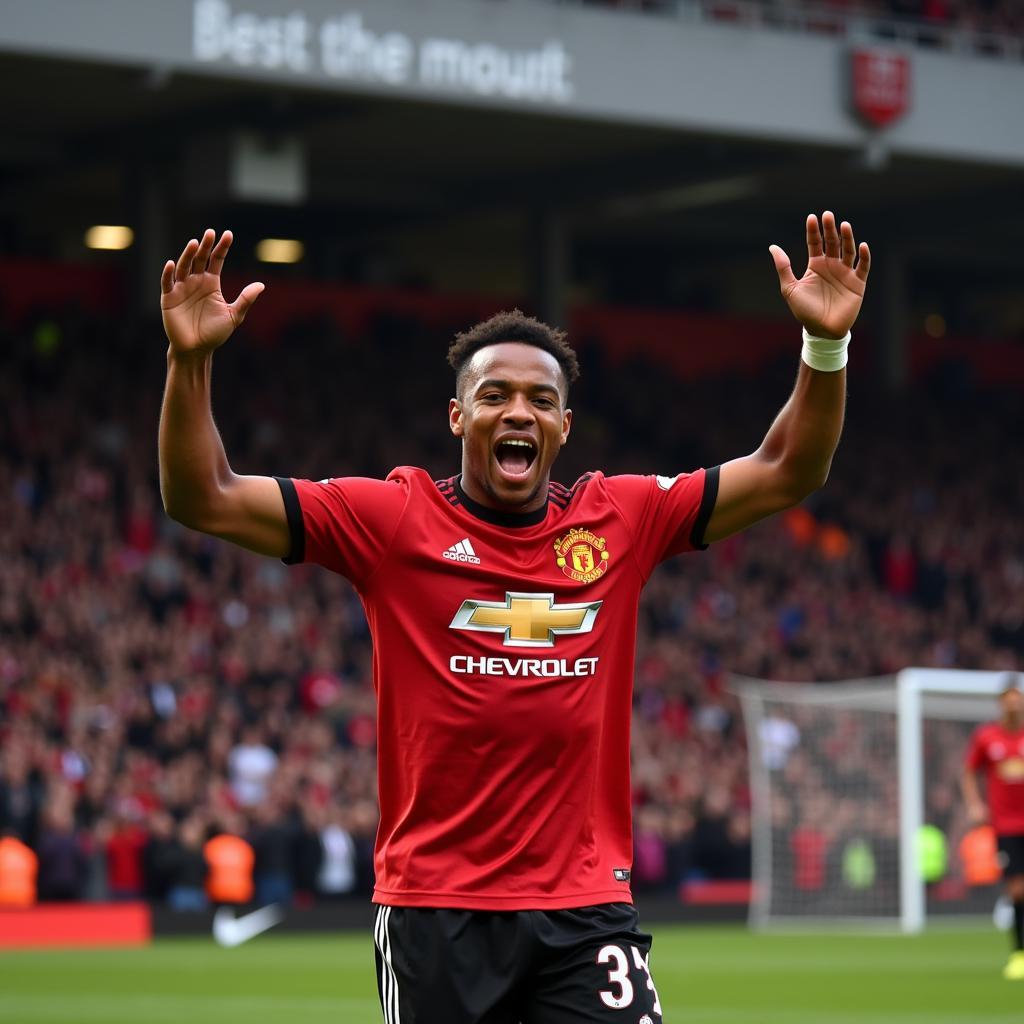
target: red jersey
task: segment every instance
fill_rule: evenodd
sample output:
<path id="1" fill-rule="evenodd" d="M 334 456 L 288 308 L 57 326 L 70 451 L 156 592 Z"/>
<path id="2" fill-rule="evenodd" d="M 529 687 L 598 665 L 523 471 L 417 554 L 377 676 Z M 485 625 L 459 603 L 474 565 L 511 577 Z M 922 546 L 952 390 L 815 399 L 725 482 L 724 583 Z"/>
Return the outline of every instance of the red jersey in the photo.
<path id="1" fill-rule="evenodd" d="M 985 771 L 987 799 L 992 826 L 999 835 L 1024 835 L 1024 728 L 1013 732 L 1007 731 L 998 721 L 979 727 L 974 733 L 967 753 L 966 764 L 971 771 Z"/>
<path id="2" fill-rule="evenodd" d="M 640 591 L 655 565 L 666 557 L 699 547 L 717 495 L 718 469 L 670 477 L 584 475 L 572 488 L 551 483 L 546 507 L 529 514 L 500 513 L 480 506 L 463 492 L 457 478 L 434 483 L 422 469 L 398 468 L 384 481 L 350 477 L 319 482 L 280 480 L 293 542 L 288 562 L 313 561 L 351 579 L 362 599 L 374 643 L 374 679 L 378 708 L 378 772 L 380 819 L 375 851 L 375 902 L 389 905 L 498 910 L 556 909 L 630 900 L 631 836 L 630 729 L 637 612 Z"/>

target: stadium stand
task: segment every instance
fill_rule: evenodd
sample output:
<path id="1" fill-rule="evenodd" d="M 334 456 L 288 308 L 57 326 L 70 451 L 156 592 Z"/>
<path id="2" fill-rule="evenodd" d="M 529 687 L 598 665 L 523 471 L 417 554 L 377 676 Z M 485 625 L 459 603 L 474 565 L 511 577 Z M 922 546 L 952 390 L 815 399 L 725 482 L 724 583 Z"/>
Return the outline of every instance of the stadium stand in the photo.
<path id="1" fill-rule="evenodd" d="M 1001 35 L 1020 36 L 1024 30 L 1024 18 L 1019 5 L 1011 0 L 581 0 L 588 5 L 634 11 L 697 17 L 723 21 L 749 22 L 759 25 L 799 28 L 810 31 L 837 33 L 868 28 L 883 36 L 896 30 L 899 37 L 929 45 L 938 45 L 944 37 L 913 30 L 922 26 L 971 35 L 997 36 Z M 900 29 L 908 29 L 905 37 Z"/>
<path id="2" fill-rule="evenodd" d="M 156 483 L 155 436 L 163 367 L 159 324 L 128 325 L 109 313 L 55 306 L 0 318 L 0 546 L 5 567 L 0 583 L 0 827 L 22 836 L 39 854 L 39 892 L 52 899 L 146 896 L 182 909 L 202 905 L 202 844 L 215 830 L 244 834 L 256 850 L 255 882 L 264 896 L 303 901 L 367 893 L 375 824 L 374 705 L 367 631 L 358 598 L 344 581 L 320 570 L 262 560 L 178 527 L 163 514 Z M 970 374 L 937 365 L 929 386 L 894 398 L 876 391 L 865 376 L 853 377 L 849 420 L 830 483 L 805 506 L 707 552 L 667 564 L 653 577 L 642 606 L 634 714 L 635 878 L 638 890 L 671 890 L 692 878 L 748 878 L 750 850 L 746 751 L 736 703 L 725 689 L 726 673 L 809 681 L 888 673 L 909 664 L 989 668 L 1024 667 L 1023 471 L 1004 443 L 1024 428 L 1019 389 L 972 386 Z M 324 318 L 291 319 L 272 346 L 241 334 L 218 357 L 215 406 L 235 470 L 309 476 L 384 473 L 395 464 L 417 463 L 444 477 L 457 465 L 442 413 L 451 386 L 443 355 L 452 332 L 406 311 L 377 313 L 357 335 Z M 559 477 L 570 480 L 583 469 L 671 472 L 749 452 L 788 390 L 796 352 L 759 374 L 678 379 L 636 355 L 624 391 L 600 336 L 578 337 L 585 372 L 573 400 L 578 422 Z M 976 457 L 1001 449 L 1002 461 Z"/>

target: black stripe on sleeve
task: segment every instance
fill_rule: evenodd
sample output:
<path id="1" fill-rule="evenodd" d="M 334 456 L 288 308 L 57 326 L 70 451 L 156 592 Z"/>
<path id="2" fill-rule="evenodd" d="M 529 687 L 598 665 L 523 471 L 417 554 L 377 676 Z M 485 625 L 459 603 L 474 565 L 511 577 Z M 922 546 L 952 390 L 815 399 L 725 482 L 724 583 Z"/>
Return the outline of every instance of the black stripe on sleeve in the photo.
<path id="1" fill-rule="evenodd" d="M 690 543 L 692 548 L 696 550 L 704 550 L 708 546 L 704 541 L 704 534 L 716 504 L 719 486 L 720 465 L 706 470 L 703 494 L 696 519 L 690 535 Z"/>
<path id="2" fill-rule="evenodd" d="M 303 562 L 305 557 L 305 537 L 304 522 L 296 488 L 293 480 L 289 478 L 274 477 L 280 488 L 284 502 L 291 542 L 289 553 L 282 561 L 286 564 L 297 564 Z"/>
<path id="3" fill-rule="evenodd" d="M 577 480 L 569 490 L 570 501 L 576 496 L 579 491 L 586 487 L 587 483 L 592 479 L 594 473 L 586 473 Z"/>

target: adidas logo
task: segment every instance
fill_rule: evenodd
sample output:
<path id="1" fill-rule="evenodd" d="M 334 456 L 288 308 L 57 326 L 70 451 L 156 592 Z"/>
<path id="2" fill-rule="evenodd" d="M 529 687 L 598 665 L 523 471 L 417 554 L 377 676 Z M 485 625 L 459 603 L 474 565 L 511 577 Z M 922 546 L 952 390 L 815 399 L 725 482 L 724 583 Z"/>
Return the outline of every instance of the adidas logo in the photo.
<path id="1" fill-rule="evenodd" d="M 481 560 L 476 554 L 468 537 L 453 545 L 443 552 L 443 557 L 451 561 L 475 564 L 480 564 Z"/>

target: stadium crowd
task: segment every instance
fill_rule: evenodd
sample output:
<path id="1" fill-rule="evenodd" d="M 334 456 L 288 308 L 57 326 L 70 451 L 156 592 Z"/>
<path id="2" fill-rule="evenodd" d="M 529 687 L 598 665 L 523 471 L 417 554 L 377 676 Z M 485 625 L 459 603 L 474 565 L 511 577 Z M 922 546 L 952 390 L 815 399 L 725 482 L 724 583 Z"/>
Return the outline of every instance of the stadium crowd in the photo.
<path id="1" fill-rule="evenodd" d="M 795 19 L 809 30 L 830 33 L 843 33 L 850 22 L 875 23 L 879 34 L 886 35 L 886 22 L 920 23 L 923 29 L 934 28 L 992 37 L 1024 35 L 1024 11 L 1016 0 L 584 0 L 589 4 L 620 9 L 680 14 L 690 7 L 700 7 L 709 18 L 722 21 L 743 21 L 753 15 L 762 23 L 793 24 Z M 936 45 L 940 40 L 926 31 L 916 37 L 919 42 Z"/>
<path id="2" fill-rule="evenodd" d="M 369 892 L 375 825 L 375 731 L 369 636 L 358 598 L 345 581 L 315 567 L 286 567 L 182 529 L 163 515 L 157 484 L 155 437 L 163 376 L 161 328 L 52 310 L 20 324 L 0 322 L 0 775 L 0 830 L 19 834 L 38 854 L 40 895 L 49 899 L 147 897 L 185 908 L 203 905 L 202 844 L 215 831 L 245 835 L 255 851 L 257 898 L 300 901 Z M 750 825 L 745 736 L 727 673 L 790 680 L 826 680 L 886 674 L 907 665 L 1024 668 L 1024 466 L 1005 442 L 1023 427 L 1020 394 L 977 393 L 956 373 L 891 399 L 854 376 L 849 420 L 829 484 L 805 505 L 707 551 L 667 563 L 651 579 L 641 608 L 634 712 L 635 880 L 638 889 L 672 889 L 685 879 L 749 877 Z M 444 356 L 450 335 L 406 317 L 380 315 L 364 337 L 347 337 L 332 323 L 296 320 L 273 347 L 247 344 L 244 331 L 217 356 L 214 405 L 234 470 L 300 476 L 383 475 L 395 464 L 421 464 L 440 478 L 457 471 L 458 451 L 445 429 L 450 382 Z M 577 423 L 555 477 L 569 482 L 585 469 L 666 473 L 732 458 L 755 448 L 791 384 L 797 353 L 770 376 L 682 382 L 638 358 L 627 367 L 608 366 L 595 339 L 577 339 L 585 372 L 573 400 Z"/>

